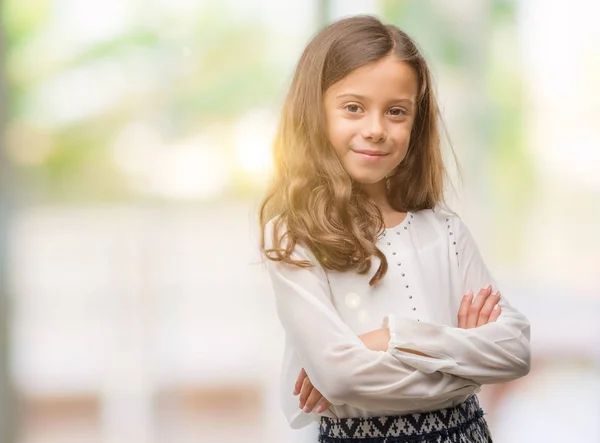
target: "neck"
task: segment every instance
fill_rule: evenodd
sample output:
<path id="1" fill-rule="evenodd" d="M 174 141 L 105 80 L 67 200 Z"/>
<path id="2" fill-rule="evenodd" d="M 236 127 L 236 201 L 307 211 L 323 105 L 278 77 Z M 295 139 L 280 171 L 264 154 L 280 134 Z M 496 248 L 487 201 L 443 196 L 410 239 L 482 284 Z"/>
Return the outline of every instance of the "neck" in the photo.
<path id="1" fill-rule="evenodd" d="M 382 214 L 393 212 L 395 212 L 391 205 L 389 201 L 385 180 L 376 183 L 368 184 L 362 184 L 362 188 L 365 193 L 371 198 Z"/>

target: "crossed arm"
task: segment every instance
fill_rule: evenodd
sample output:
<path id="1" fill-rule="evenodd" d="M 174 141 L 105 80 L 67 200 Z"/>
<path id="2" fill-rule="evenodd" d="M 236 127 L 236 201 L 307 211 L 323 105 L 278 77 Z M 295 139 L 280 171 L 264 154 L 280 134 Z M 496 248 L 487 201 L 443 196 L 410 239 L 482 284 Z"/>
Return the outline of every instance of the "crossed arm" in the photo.
<path id="1" fill-rule="evenodd" d="M 468 329 L 479 327 L 497 320 L 502 310 L 498 303 L 500 299 L 500 293 L 492 293 L 491 285 L 480 290 L 476 298 L 472 291 L 467 292 L 463 298 L 457 315 L 459 328 Z M 303 409 L 306 414 L 314 411 L 320 414 L 332 405 L 312 384 L 304 369 L 302 369 L 299 374 L 294 387 L 294 395 L 299 395 L 299 408 Z M 389 328 L 380 328 L 359 336 L 361 340 L 368 349 L 375 351 L 387 351 L 391 337 Z M 395 348 L 401 351 L 424 357 L 433 358 L 418 350 L 402 348 Z"/>
<path id="2" fill-rule="evenodd" d="M 435 406 L 459 395 L 472 393 L 482 384 L 508 381 L 525 375 L 529 370 L 529 325 L 526 319 L 488 286 L 474 300 L 469 292 L 460 303 L 455 299 L 455 306 L 461 305 L 458 312 L 458 327 L 440 325 L 389 316 L 388 327 L 357 337 L 348 325 L 343 322 L 331 301 L 326 274 L 310 251 L 297 244 L 293 259 L 311 261 L 316 266 L 302 269 L 285 263 L 268 260 L 267 264 L 274 290 L 278 314 L 289 341 L 306 371 L 301 371 L 301 380 L 295 390 L 305 404 L 311 396 L 315 406 L 322 396 L 333 405 L 347 405 L 368 410 L 407 411 Z M 458 274 L 460 288 L 478 288 L 494 281 L 482 261 L 468 231 L 464 230 Z M 272 232 L 266 232 L 265 239 L 270 239 Z"/>

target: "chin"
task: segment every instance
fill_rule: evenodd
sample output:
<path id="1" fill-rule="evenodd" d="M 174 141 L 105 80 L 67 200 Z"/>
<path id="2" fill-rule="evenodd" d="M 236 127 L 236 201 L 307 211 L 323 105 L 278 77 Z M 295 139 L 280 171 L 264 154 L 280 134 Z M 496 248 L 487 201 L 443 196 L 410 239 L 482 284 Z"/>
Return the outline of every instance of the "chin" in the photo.
<path id="1" fill-rule="evenodd" d="M 368 184 L 375 184 L 380 182 L 385 179 L 385 177 L 380 175 L 366 174 L 350 174 L 351 179 L 354 181 L 358 183 L 367 185 Z"/>

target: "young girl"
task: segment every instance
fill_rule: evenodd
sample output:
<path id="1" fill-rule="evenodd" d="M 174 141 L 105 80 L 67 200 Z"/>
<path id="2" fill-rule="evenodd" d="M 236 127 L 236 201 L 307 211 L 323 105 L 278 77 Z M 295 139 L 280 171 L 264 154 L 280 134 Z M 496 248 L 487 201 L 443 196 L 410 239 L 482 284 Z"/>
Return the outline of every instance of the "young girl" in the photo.
<path id="1" fill-rule="evenodd" d="M 320 32 L 308 45 L 299 62 L 283 109 L 275 147 L 275 177 L 273 186 L 261 208 L 260 220 L 263 234 L 261 244 L 274 290 L 278 314 L 287 335 L 282 380 L 282 406 L 292 428 L 298 428 L 319 420 L 319 442 L 492 442 L 475 394 L 482 384 L 509 381 L 528 374 L 530 365 L 529 322 L 501 296 L 466 226 L 454 213 L 442 208 L 444 175 L 438 127 L 438 110 L 427 65 L 414 43 L 404 32 L 375 18 L 362 16 L 340 20 Z"/>

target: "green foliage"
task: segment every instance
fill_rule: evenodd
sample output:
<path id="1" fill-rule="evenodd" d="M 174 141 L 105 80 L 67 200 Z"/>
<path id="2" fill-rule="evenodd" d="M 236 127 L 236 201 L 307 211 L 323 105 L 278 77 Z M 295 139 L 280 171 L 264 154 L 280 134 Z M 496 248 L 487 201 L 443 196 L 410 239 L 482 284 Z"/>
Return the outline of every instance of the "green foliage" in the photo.
<path id="1" fill-rule="evenodd" d="M 36 40 L 52 37 L 51 1 L 11 0 L 5 2 L 5 30 L 8 44 L 7 59 L 13 68 L 9 73 L 8 125 L 15 120 L 20 126 L 33 127 L 46 119 L 41 110 L 30 106 L 48 83 L 74 70 L 84 68 L 92 70 L 106 62 L 121 68 L 120 74 L 124 79 L 139 80 L 141 71 L 144 84 L 149 85 L 143 97 L 127 91 L 98 113 L 74 122 L 58 123 L 51 127 L 53 151 L 38 165 L 23 164 L 18 167 L 41 173 L 46 187 L 56 189 L 48 195 L 69 195 L 76 189 L 86 191 L 77 193 L 87 199 L 102 198 L 114 183 L 126 183 L 125 178 L 110 159 L 110 147 L 121 128 L 130 122 L 142 119 L 152 123 L 167 140 L 177 140 L 200 132 L 212 122 L 233 122 L 248 109 L 270 105 L 278 92 L 276 78 L 278 73 L 268 52 L 269 36 L 266 30 L 254 21 L 232 22 L 225 10 L 218 8 L 207 9 L 194 17 L 166 17 L 164 21 L 149 20 L 143 15 L 122 33 L 92 44 L 74 46 L 59 54 L 39 54 L 44 61 L 33 66 L 31 54 L 36 54 Z M 128 194 L 127 186 L 122 186 L 119 192 L 125 199 Z"/>

